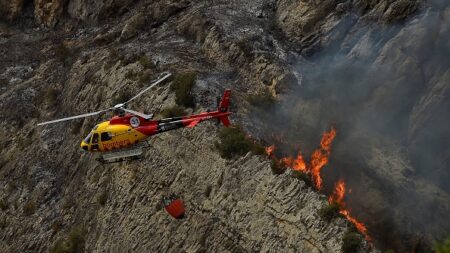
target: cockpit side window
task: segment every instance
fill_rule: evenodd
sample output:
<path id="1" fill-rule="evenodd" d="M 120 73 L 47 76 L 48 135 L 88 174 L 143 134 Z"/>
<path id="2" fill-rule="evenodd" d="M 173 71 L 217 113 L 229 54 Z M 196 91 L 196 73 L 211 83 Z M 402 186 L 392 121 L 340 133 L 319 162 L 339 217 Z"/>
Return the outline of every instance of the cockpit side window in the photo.
<path id="1" fill-rule="evenodd" d="M 104 132 L 102 133 L 101 134 L 101 139 L 102 143 L 103 141 L 107 141 L 112 139 L 112 133 L 108 132 Z"/>
<path id="2" fill-rule="evenodd" d="M 92 139 L 92 144 L 95 145 L 93 144 L 98 144 L 98 134 L 96 133 L 95 132 Z"/>
<path id="3" fill-rule="evenodd" d="M 88 135 L 84 140 L 85 143 L 89 144 L 90 142 L 90 138 L 91 140 L 92 133 L 89 133 Z"/>

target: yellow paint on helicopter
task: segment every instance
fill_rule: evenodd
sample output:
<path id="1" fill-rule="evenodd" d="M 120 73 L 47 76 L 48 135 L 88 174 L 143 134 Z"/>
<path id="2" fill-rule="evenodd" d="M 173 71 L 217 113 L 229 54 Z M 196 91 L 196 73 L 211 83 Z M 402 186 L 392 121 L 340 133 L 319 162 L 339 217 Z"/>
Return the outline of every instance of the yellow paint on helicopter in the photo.
<path id="1" fill-rule="evenodd" d="M 97 151 L 102 152 L 109 151 L 114 149 L 123 148 L 134 144 L 147 138 L 148 136 L 134 129 L 130 126 L 121 124 L 117 124 L 111 125 L 109 121 L 105 121 L 95 126 L 85 139 L 80 144 L 81 148 L 87 151 Z"/>

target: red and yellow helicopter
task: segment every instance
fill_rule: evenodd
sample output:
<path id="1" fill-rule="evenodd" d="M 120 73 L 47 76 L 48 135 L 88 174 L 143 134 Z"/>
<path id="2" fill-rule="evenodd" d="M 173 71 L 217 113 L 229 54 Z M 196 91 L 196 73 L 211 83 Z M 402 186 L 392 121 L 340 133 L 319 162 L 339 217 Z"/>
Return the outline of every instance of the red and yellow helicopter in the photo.
<path id="1" fill-rule="evenodd" d="M 102 152 L 102 156 L 98 160 L 102 162 L 112 162 L 121 161 L 125 159 L 139 157 L 142 153 L 142 145 L 138 145 L 151 136 L 164 132 L 184 127 L 192 128 L 202 121 L 216 119 L 221 122 L 226 126 L 231 125 L 228 117 L 231 113 L 228 110 L 230 102 L 231 91 L 226 89 L 216 111 L 209 111 L 197 114 L 156 120 L 152 120 L 153 114 L 148 115 L 143 113 L 131 110 L 126 108 L 127 104 L 143 94 L 150 89 L 170 77 L 171 73 L 166 73 L 163 77 L 155 81 L 148 87 L 127 101 L 104 110 L 60 119 L 39 123 L 38 126 L 97 115 L 110 111 L 114 111 L 116 115 L 109 120 L 97 124 L 87 136 L 80 144 L 82 150 L 92 152 Z"/>

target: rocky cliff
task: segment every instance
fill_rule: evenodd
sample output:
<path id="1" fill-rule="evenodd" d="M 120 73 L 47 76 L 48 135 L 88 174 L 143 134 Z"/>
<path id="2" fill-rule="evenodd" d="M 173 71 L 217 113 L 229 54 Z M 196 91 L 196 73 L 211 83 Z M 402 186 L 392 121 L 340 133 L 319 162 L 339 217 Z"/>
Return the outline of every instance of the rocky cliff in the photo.
<path id="1" fill-rule="evenodd" d="M 254 252 L 342 252 L 343 236 L 351 226 L 343 217 L 326 222 L 317 212 L 327 204 L 325 196 L 313 190 L 289 171 L 281 175 L 273 175 L 268 157 L 249 154 L 229 160 L 221 158 L 214 147 L 218 126 L 207 123 L 191 129 L 165 133 L 151 140 L 151 145 L 142 161 L 100 166 L 92 157 L 79 150 L 78 143 L 101 117 L 38 128 L 36 122 L 92 111 L 110 106 L 127 94 L 135 94 L 160 72 L 196 72 L 198 77 L 194 89 L 198 111 L 214 107 L 216 98 L 226 87 L 233 90 L 233 122 L 241 124 L 261 141 L 273 142 L 267 130 L 277 132 L 263 119 L 254 117 L 246 96 L 268 90 L 279 97 L 281 106 L 286 101 L 303 101 L 301 124 L 294 123 L 307 150 L 316 144 L 321 131 L 335 120 L 323 113 L 315 115 L 321 105 L 297 95 L 296 86 L 307 87 L 309 77 L 305 71 L 315 64 L 313 58 L 324 52 L 343 52 L 350 57 L 367 56 L 374 67 L 386 64 L 402 66 L 399 71 L 413 75 L 410 80 L 420 80 L 428 86 L 420 91 L 412 113 L 407 144 L 413 148 L 430 139 L 426 129 L 434 112 L 448 103 L 448 62 L 444 61 L 440 69 L 430 69 L 423 63 L 437 58 L 415 58 L 427 44 L 414 43 L 430 35 L 421 22 L 411 22 L 411 18 L 433 8 L 434 2 L 408 1 L 269 1 L 142 1 L 120 0 L 90 1 L 76 0 L 58 1 L 0 1 L 0 98 L 2 146 L 0 161 L 0 205 L 0 248 L 6 252 L 40 252 L 55 248 L 58 242 L 68 241 L 81 246 L 74 251 L 99 252 L 209 251 Z M 410 180 L 403 176 L 410 167 L 400 152 L 386 157 L 390 143 L 383 143 L 382 149 L 369 144 L 370 155 L 357 159 L 371 168 L 371 177 L 363 176 L 374 188 L 394 185 L 388 179 L 399 179 L 401 188 L 411 189 Z M 136 102 L 132 108 L 157 113 L 175 103 L 174 95 L 166 83 Z M 423 186 L 424 201 L 440 207 L 438 220 L 445 216 L 449 200 L 446 189 L 424 180 L 414 184 Z M 180 221 L 173 220 L 160 205 L 161 197 L 171 192 L 179 193 L 187 205 L 187 217 Z M 377 209 L 385 195 L 377 189 L 363 195 L 371 200 L 357 209 L 367 223 L 369 215 L 387 214 Z M 388 83 L 377 90 L 378 95 L 368 99 L 368 105 L 396 105 L 391 101 L 380 100 L 387 88 L 402 96 L 408 96 L 409 87 Z M 338 140 L 334 167 L 346 164 L 341 157 L 349 157 L 344 146 L 359 136 Z M 445 22 L 433 32 L 440 49 L 448 33 Z M 449 8 L 444 4 L 437 14 L 443 20 L 448 20 Z M 376 251 L 364 241 L 359 252 Z M 434 236 L 449 228 L 446 223 L 441 228 L 432 229 Z M 448 136 L 445 128 L 435 137 Z M 400 213 L 391 217 L 410 220 Z M 405 241 L 393 245 L 402 250 Z M 394 244 L 376 242 L 384 247 Z M 327 93 L 339 94 L 336 88 Z M 324 107 L 335 106 L 324 101 Z M 144 56 L 151 64 L 142 61 Z M 376 231 L 389 229 L 383 226 Z"/>

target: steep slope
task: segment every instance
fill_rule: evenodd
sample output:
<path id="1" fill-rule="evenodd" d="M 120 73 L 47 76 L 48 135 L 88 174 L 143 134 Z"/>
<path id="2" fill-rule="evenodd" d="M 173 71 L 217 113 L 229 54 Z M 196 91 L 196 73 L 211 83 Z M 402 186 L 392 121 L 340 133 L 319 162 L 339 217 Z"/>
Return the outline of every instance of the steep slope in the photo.
<path id="1" fill-rule="evenodd" d="M 448 128 L 444 125 L 431 133 L 425 130 L 447 115 L 448 93 L 448 62 L 434 56 L 448 52 L 448 27 L 444 21 L 429 24 L 429 20 L 448 20 L 448 4 L 440 1 L 259 1 L 147 1 L 109 0 L 103 1 L 61 0 L 43 1 L 0 1 L 0 81 L 1 139 L 0 172 L 2 209 L 0 213 L 0 245 L 8 252 L 48 251 L 60 239 L 85 239 L 85 251 L 251 251 L 340 252 L 345 231 L 352 226 L 341 218 L 325 223 L 317 212 L 326 205 L 326 197 L 313 191 L 289 172 L 273 176 L 267 158 L 249 154 L 228 161 L 220 158 L 214 147 L 217 127 L 207 124 L 191 130 L 166 133 L 152 140 L 152 145 L 142 162 L 100 166 L 78 148 L 78 143 L 100 118 L 38 128 L 36 122 L 105 108 L 142 89 L 157 73 L 168 70 L 175 73 L 195 71 L 198 77 L 194 90 L 198 105 L 195 111 L 214 107 L 216 98 L 226 87 L 233 90 L 233 121 L 243 125 L 253 136 L 271 143 L 275 133 L 286 137 L 288 149 L 299 148 L 308 153 L 314 149 L 321 132 L 333 123 L 337 124 L 338 136 L 331 157 L 331 165 L 325 172 L 326 192 L 330 192 L 337 177 L 345 175 L 353 189 L 349 205 L 368 225 L 378 244 L 401 251 L 427 252 L 421 243 L 436 238 L 449 227 L 443 222 L 449 209 L 446 184 L 434 181 L 436 177 L 446 178 Z M 166 83 L 138 101 L 132 108 L 157 113 L 176 102 Z M 188 214 L 184 221 L 173 221 L 160 206 L 160 197 L 170 192 L 177 192 L 186 202 Z M 281 103 L 266 114 L 248 105 L 247 95 L 266 91 L 277 95 Z M 375 135 L 364 127 L 373 124 L 353 108 L 363 108 L 386 121 L 379 124 L 398 129 L 397 118 L 401 119 L 401 136 L 380 127 Z M 373 75 L 356 75 L 355 81 L 338 78 L 362 73 L 369 68 L 374 74 L 384 64 L 394 70 L 392 76 L 412 75 L 406 79 L 368 81 Z M 428 216 L 417 221 L 411 217 L 418 214 L 404 196 L 414 196 L 420 209 L 429 203 L 438 218 L 427 228 Z M 411 157 L 433 157 L 438 150 L 440 166 L 429 178 L 421 176 L 430 163 L 416 167 L 423 159 L 410 163 Z M 375 90 L 370 96 L 356 84 L 366 82 Z M 415 149 L 431 141 L 440 143 L 427 150 Z M 432 55 L 428 53 L 430 35 L 434 36 Z M 404 105 L 393 98 L 413 97 Z M 411 231 L 428 235 L 423 239 L 411 236 Z M 360 252 L 372 251 L 365 242 Z M 404 147 L 412 151 L 405 156 Z"/>
<path id="2" fill-rule="evenodd" d="M 110 105 L 125 94 L 134 94 L 145 86 L 146 80 L 165 70 L 176 72 L 197 71 L 198 77 L 195 93 L 199 106 L 196 111 L 215 106 L 215 98 L 225 88 L 233 88 L 233 120 L 238 123 L 246 120 L 242 104 L 245 93 L 239 93 L 264 80 L 272 84 L 284 78 L 283 68 L 263 55 L 254 56 L 241 38 L 246 30 L 229 33 L 236 25 L 227 22 L 240 22 L 252 16 L 243 10 L 232 17 L 221 17 L 214 21 L 199 13 L 206 6 L 189 3 L 155 3 L 146 7 L 151 14 L 140 12 L 145 3 L 139 3 L 122 16 L 112 19 L 107 13 L 110 7 L 89 8 L 88 3 L 69 2 L 67 9 L 58 2 L 42 6 L 38 0 L 34 6 L 24 5 L 24 13 L 32 8 L 36 22 L 44 26 L 60 25 L 49 34 L 47 28 L 38 29 L 26 26 L 31 16 L 23 16 L 24 22 L 2 24 L 2 89 L 0 106 L 3 113 L 1 117 L 3 140 L 1 176 L 2 221 L 1 248 L 8 252 L 45 252 L 66 240 L 77 250 L 101 252 L 146 251 L 271 251 L 340 252 L 343 236 L 349 224 L 341 218 L 328 222 L 319 217 L 318 210 L 327 205 L 325 198 L 288 173 L 278 176 L 272 174 L 267 158 L 250 154 L 228 161 L 220 158 L 213 144 L 216 139 L 217 126 L 206 124 L 192 129 L 166 133 L 153 139 L 144 159 L 138 162 L 99 166 L 93 156 L 79 150 L 78 144 L 82 137 L 100 118 L 36 128 L 36 123 L 43 120 L 90 111 Z M 134 105 L 136 109 L 158 112 L 174 103 L 174 96 L 164 84 Z M 161 205 L 161 197 L 172 192 L 179 193 L 187 205 L 187 219 L 176 221 L 166 214 Z M 61 8 L 80 19 L 100 23 L 86 27 L 76 27 Z M 211 13 L 224 14 L 220 3 L 207 8 Z M 145 67 L 140 60 L 144 55 L 154 63 Z M 260 22 L 248 23 L 251 30 L 256 30 Z M 101 15 L 109 16 L 108 21 L 101 22 Z M 369 251 L 366 242 L 360 251 Z M 254 8 L 262 8 L 262 3 L 255 3 Z"/>

